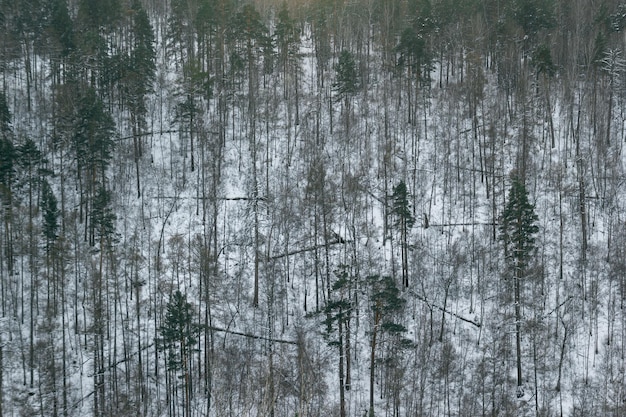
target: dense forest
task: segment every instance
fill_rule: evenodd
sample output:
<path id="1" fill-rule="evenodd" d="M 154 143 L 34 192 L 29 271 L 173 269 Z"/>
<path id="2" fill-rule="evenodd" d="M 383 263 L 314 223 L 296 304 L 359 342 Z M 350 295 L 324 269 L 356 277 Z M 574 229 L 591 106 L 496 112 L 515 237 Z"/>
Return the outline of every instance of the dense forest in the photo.
<path id="1" fill-rule="evenodd" d="M 0 0 L 0 416 L 299 416 L 582 416 L 626 416 L 626 61 L 626 3 L 614 0 L 239 0 Z"/>

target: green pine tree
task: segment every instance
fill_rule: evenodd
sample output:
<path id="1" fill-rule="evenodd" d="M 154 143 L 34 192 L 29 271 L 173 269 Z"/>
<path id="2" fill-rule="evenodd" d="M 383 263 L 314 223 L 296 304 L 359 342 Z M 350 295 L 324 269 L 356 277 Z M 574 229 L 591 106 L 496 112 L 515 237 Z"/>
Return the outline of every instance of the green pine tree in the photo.
<path id="1" fill-rule="evenodd" d="M 278 14 L 278 20 L 276 24 L 276 28 L 274 34 L 279 53 L 279 62 L 286 77 L 287 69 L 289 63 L 297 60 L 299 56 L 300 33 L 296 25 L 296 23 L 289 14 L 287 3 L 283 3 L 281 9 Z"/>
<path id="2" fill-rule="evenodd" d="M 406 304 L 406 300 L 400 296 L 400 292 L 392 276 L 383 276 L 375 275 L 367 278 L 370 289 L 370 303 L 373 316 L 372 325 L 370 351 L 370 403 L 369 416 L 374 416 L 374 383 L 376 363 L 376 354 L 379 348 L 379 338 L 383 332 L 391 337 L 389 338 L 395 345 L 396 350 L 409 346 L 411 342 L 401 336 L 406 332 L 406 328 L 398 322 L 399 315 L 403 310 Z"/>
<path id="3" fill-rule="evenodd" d="M 13 249 L 12 227 L 13 223 L 13 188 L 15 180 L 15 167 L 17 160 L 17 151 L 13 143 L 12 138 L 11 115 L 4 92 L 0 92 L 0 205 L 3 223 L 3 239 L 6 241 L 5 250 L 2 257 L 6 260 L 6 266 L 8 271 L 12 271 L 14 258 Z"/>
<path id="4" fill-rule="evenodd" d="M 524 396 L 523 385 L 521 355 L 521 323 L 522 281 L 526 277 L 529 260 L 535 248 L 535 236 L 539 230 L 537 223 L 538 217 L 535 213 L 533 204 L 529 202 L 528 195 L 524 183 L 514 177 L 509 193 L 506 205 L 501 217 L 500 236 L 504 242 L 505 250 L 505 255 L 509 268 L 513 270 L 514 284 L 515 323 L 516 343 L 517 393 L 518 397 Z"/>
<path id="5" fill-rule="evenodd" d="M 7 138 L 0 137 L 0 196 L 8 198 L 10 189 L 14 179 L 14 167 L 17 153 L 13 144 L 12 141 Z"/>
<path id="6" fill-rule="evenodd" d="M 349 369 L 350 365 L 349 348 L 349 326 L 353 305 L 350 295 L 351 277 L 345 264 L 339 268 L 335 273 L 337 280 L 332 286 L 328 301 L 324 310 L 326 317 L 326 335 L 329 345 L 337 348 L 339 357 L 338 368 L 340 403 L 340 417 L 345 417 L 346 413 L 345 406 L 345 391 L 350 389 Z"/>
<path id="7" fill-rule="evenodd" d="M 550 49 L 548 45 L 544 44 L 539 44 L 533 52 L 531 64 L 535 67 L 537 75 L 543 74 L 547 77 L 553 77 L 556 73 L 557 66 L 553 62 Z"/>
<path id="8" fill-rule="evenodd" d="M 415 74 L 420 80 L 424 64 L 427 62 L 427 53 L 425 40 L 417 31 L 412 28 L 406 28 L 401 34 L 398 44 L 395 49 L 398 55 L 397 65 L 401 68 L 407 68 L 410 74 Z"/>
<path id="9" fill-rule="evenodd" d="M 524 184 L 519 179 L 514 179 L 509 192 L 506 205 L 501 217 L 501 223 L 499 227 L 501 239 L 505 242 L 505 254 L 508 260 L 512 262 L 516 270 L 523 271 L 535 246 L 535 236 L 539 229 L 536 224 L 538 217 L 535 213 L 533 204 L 528 201 L 528 194 Z"/>
<path id="10" fill-rule="evenodd" d="M 59 218 L 58 202 L 53 192 L 49 183 L 46 179 L 43 179 L 41 186 L 41 197 L 40 204 L 42 212 L 42 219 L 43 223 L 42 232 L 46 240 L 46 247 L 49 248 L 50 244 L 56 240 L 58 236 L 58 216 Z"/>
<path id="11" fill-rule="evenodd" d="M 166 308 L 165 319 L 160 328 L 160 333 L 161 337 L 156 340 L 158 350 L 167 352 L 167 370 L 174 372 L 183 372 L 179 379 L 183 379 L 184 397 L 184 406 L 186 416 L 190 416 L 190 393 L 191 385 L 189 372 L 189 368 L 191 360 L 191 354 L 197 341 L 196 337 L 199 331 L 199 327 L 193 323 L 193 313 L 192 306 L 187 300 L 186 296 L 177 290 L 170 298 Z"/>
<path id="12" fill-rule="evenodd" d="M 128 100 L 129 109 L 137 126 L 141 128 L 145 127 L 146 102 L 146 97 L 152 90 L 152 85 L 155 79 L 156 63 L 155 65 L 156 54 L 154 47 L 155 40 L 152 27 L 146 12 L 138 1 L 133 1 L 133 16 L 131 28 L 133 38 L 132 49 L 126 60 L 125 88 L 126 100 Z"/>
<path id="13" fill-rule="evenodd" d="M 157 340 L 159 347 L 159 351 L 168 351 L 168 368 L 174 370 L 181 370 L 185 365 L 185 361 L 196 342 L 197 327 L 192 324 L 193 315 L 192 306 L 187 300 L 186 296 L 177 290 L 170 298 L 166 308 L 166 313 L 164 322 L 160 328 L 161 338 Z"/>
<path id="14" fill-rule="evenodd" d="M 68 57 L 75 47 L 73 23 L 68 10 L 67 0 L 52 0 L 51 2 L 50 19 L 48 23 L 48 33 L 51 37 L 50 42 L 58 48 L 57 53 L 62 57 Z"/>
<path id="15" fill-rule="evenodd" d="M 357 92 L 359 88 L 359 78 L 356 63 L 353 54 L 347 50 L 343 50 L 340 55 L 338 62 L 334 67 L 336 74 L 336 79 L 333 85 L 338 101 L 349 97 Z"/>
<path id="16" fill-rule="evenodd" d="M 12 131 L 11 122 L 12 116 L 8 105 L 6 96 L 4 92 L 0 92 L 0 138 L 6 138 Z"/>
<path id="17" fill-rule="evenodd" d="M 394 225 L 398 230 L 400 234 L 401 246 L 402 268 L 402 281 L 404 287 L 408 287 L 408 252 L 409 248 L 408 241 L 408 235 L 415 222 L 415 219 L 412 214 L 409 202 L 409 194 L 406 185 L 404 181 L 400 181 L 397 186 L 393 187 L 392 200 L 392 213 L 395 217 L 395 221 Z"/>
<path id="18" fill-rule="evenodd" d="M 99 187 L 94 198 L 92 205 L 91 220 L 93 229 L 100 242 L 110 244 L 115 232 L 115 224 L 116 216 L 111 207 L 112 192 L 103 187 Z"/>
<path id="19" fill-rule="evenodd" d="M 409 229 L 414 225 L 415 219 L 412 214 L 410 207 L 408 190 L 405 182 L 401 180 L 392 190 L 392 205 L 393 203 L 392 211 L 396 218 L 395 225 L 399 228 L 405 227 Z"/>

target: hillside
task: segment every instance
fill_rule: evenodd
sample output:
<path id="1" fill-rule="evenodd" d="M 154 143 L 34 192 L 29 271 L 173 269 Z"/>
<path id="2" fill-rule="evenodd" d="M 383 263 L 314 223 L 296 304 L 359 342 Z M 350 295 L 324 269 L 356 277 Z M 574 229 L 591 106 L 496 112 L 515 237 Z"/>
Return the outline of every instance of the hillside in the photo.
<path id="1" fill-rule="evenodd" d="M 227 0 L 32 0 L 0 1 L 0 202 L 0 416 L 611 416 L 626 416 L 626 255 L 624 146 L 626 121 L 625 5 L 613 0 L 424 0 L 269 2 L 250 3 Z"/>

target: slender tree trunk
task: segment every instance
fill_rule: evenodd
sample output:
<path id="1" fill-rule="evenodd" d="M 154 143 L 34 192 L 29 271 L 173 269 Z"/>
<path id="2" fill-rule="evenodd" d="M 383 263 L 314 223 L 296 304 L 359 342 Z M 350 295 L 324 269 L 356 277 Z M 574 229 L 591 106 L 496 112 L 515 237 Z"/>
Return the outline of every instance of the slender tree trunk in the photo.
<path id="1" fill-rule="evenodd" d="M 344 369 L 344 358 L 343 333 L 343 320 L 341 317 L 343 313 L 342 309 L 340 309 L 339 312 L 338 328 L 339 338 L 339 363 L 338 370 L 340 394 L 340 417 L 346 417 L 345 402 L 345 392 Z"/>
<path id="2" fill-rule="evenodd" d="M 370 394 L 370 401 L 369 416 L 372 417 L 374 416 L 374 390 L 375 368 L 375 353 L 376 349 L 377 335 L 378 327 L 380 319 L 380 314 L 376 311 L 374 314 L 374 326 L 372 334 L 371 348 L 370 357 Z"/>
<path id="3" fill-rule="evenodd" d="M 579 109 L 577 123 L 573 132 L 575 136 L 575 155 L 579 193 L 579 212 L 581 220 L 581 231 L 582 235 L 581 248 L 581 261 L 586 262 L 587 238 L 586 204 L 586 191 L 583 154 L 581 154 L 580 143 L 580 111 Z M 572 128 L 574 128 L 573 123 L 573 117 L 572 120 Z M 583 286 L 583 293 L 585 292 L 585 288 Z"/>
<path id="4" fill-rule="evenodd" d="M 133 120 L 133 138 L 134 158 L 136 174 L 137 198 L 141 197 L 140 171 L 139 164 L 139 152 L 140 154 L 139 145 L 140 140 L 138 136 L 140 133 Z"/>
<path id="5" fill-rule="evenodd" d="M 143 364 L 142 341 L 142 329 L 141 325 L 140 302 L 141 285 L 139 281 L 139 276 L 135 275 L 135 303 L 137 326 L 137 344 L 138 354 L 137 375 L 138 377 L 136 393 L 136 402 L 139 411 L 144 401 L 144 392 L 145 388 L 144 385 Z"/>
<path id="6" fill-rule="evenodd" d="M 4 386 L 4 377 L 3 379 L 4 371 L 3 350 L 3 342 L 1 336 L 0 337 L 0 417 L 4 416 L 3 410 L 4 400 L 3 392 Z"/>
<path id="7" fill-rule="evenodd" d="M 522 269 L 520 265 L 516 265 L 515 280 L 515 322 L 516 344 L 516 356 L 517 378 L 517 394 L 518 398 L 523 396 L 522 364 L 521 359 L 521 305 L 520 292 Z"/>
<path id="8" fill-rule="evenodd" d="M 274 326 L 274 315 L 275 293 L 275 283 L 273 274 L 268 277 L 270 281 L 269 283 L 268 306 L 268 356 L 269 378 L 268 384 L 269 384 L 268 402 L 269 412 L 269 417 L 274 417 L 275 411 L 274 407 L 275 397 L 274 365 L 274 346 L 273 342 Z M 267 250 L 269 253 L 269 244 Z"/>
<path id="9" fill-rule="evenodd" d="M 63 388 L 62 394 L 63 414 L 64 417 L 68 417 L 68 398 L 67 363 L 66 334 L 65 307 L 66 309 L 65 298 L 65 270 L 63 265 L 63 261 L 59 259 L 57 263 L 60 270 L 61 282 L 60 288 L 61 294 L 61 316 L 62 338 L 62 358 L 63 364 L 62 368 Z"/>
<path id="10" fill-rule="evenodd" d="M 190 139 L 190 152 L 191 172 L 194 172 L 195 168 L 194 144 L 195 112 L 195 99 L 193 95 L 190 95 L 188 98 L 190 105 L 190 119 L 189 123 L 190 123 L 189 127 Z"/>
<path id="11" fill-rule="evenodd" d="M 346 325 L 345 332 L 345 347 L 344 351 L 346 367 L 345 372 L 345 390 L 350 390 L 351 386 L 351 347 L 350 324 L 350 313 L 347 313 L 345 324 Z"/>
<path id="12" fill-rule="evenodd" d="M 403 286 L 408 289 L 409 285 L 408 262 L 408 239 L 407 223 L 405 218 L 401 218 L 402 238 L 401 250 L 402 264 L 402 268 Z"/>
<path id="13" fill-rule="evenodd" d="M 256 90 L 255 74 L 253 60 L 252 41 L 248 38 L 247 45 L 248 71 L 248 103 L 249 133 L 250 148 L 252 154 L 253 196 L 254 230 L 254 281 L 253 306 L 258 308 L 259 300 L 259 267 L 260 259 L 259 246 L 260 242 L 259 225 L 258 202 L 259 195 L 258 188 L 257 155 L 256 130 L 256 102 L 255 98 Z"/>
<path id="14" fill-rule="evenodd" d="M 548 118 L 550 131 L 551 143 L 551 147 L 554 148 L 555 146 L 555 138 L 553 118 L 552 112 L 552 108 L 550 98 L 550 93 L 549 82 L 546 82 L 545 91 Z"/>
<path id="15" fill-rule="evenodd" d="M 52 397 L 53 408 L 52 413 L 53 417 L 57 417 L 58 415 L 57 375 L 57 372 L 55 356 L 56 351 L 55 340 L 55 336 L 51 331 L 50 337 L 50 341 L 51 357 L 49 358 L 50 362 L 51 382 L 50 394 Z M 0 416 L 1 417 L 1 412 Z"/>
<path id="16" fill-rule="evenodd" d="M 564 332 L 560 355 L 558 370 L 558 376 L 557 383 L 555 389 L 556 391 L 560 393 L 561 391 L 561 385 L 562 371 L 565 354 L 566 345 L 568 333 L 567 335 L 567 326 L 566 326 L 564 321 L 562 319 L 561 322 L 563 324 Z"/>

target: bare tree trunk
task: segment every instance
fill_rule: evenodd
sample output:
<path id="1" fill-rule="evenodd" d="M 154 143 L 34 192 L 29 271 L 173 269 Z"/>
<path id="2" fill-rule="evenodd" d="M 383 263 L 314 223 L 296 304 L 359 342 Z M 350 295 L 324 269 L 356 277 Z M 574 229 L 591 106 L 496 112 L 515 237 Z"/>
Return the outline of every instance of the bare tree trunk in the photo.
<path id="1" fill-rule="evenodd" d="M 516 357 L 517 379 L 517 397 L 519 398 L 524 395 L 523 388 L 521 355 L 521 305 L 520 292 L 522 267 L 520 265 L 516 265 L 515 280 L 515 322 L 516 344 Z"/>
<path id="2" fill-rule="evenodd" d="M 344 354 L 343 337 L 343 320 L 341 317 L 338 321 L 338 325 L 339 341 L 338 347 L 339 353 L 339 364 L 338 369 L 339 375 L 340 401 L 340 417 L 346 417 L 345 402 L 345 392 L 344 369 Z M 340 318 L 343 313 L 341 309 L 339 311 Z"/>
<path id="3" fill-rule="evenodd" d="M 64 417 L 68 417 L 68 389 L 67 366 L 66 332 L 65 309 L 66 308 L 65 301 L 65 271 L 62 260 L 57 260 L 58 266 L 60 270 L 61 280 L 60 290 L 61 292 L 61 316 L 62 338 L 62 359 L 63 363 L 62 368 L 63 388 L 62 393 L 63 415 Z M 2 416 L 0 411 L 0 417 Z"/>
<path id="4" fill-rule="evenodd" d="M 559 363 L 558 370 L 558 376 L 557 383 L 555 389 L 559 394 L 561 391 L 561 385 L 562 371 L 565 354 L 566 345 L 567 339 L 567 327 L 562 319 L 561 322 L 563 324 L 564 332 L 563 340 L 561 348 Z M 562 406 L 562 398 L 561 400 L 561 408 Z M 562 409 L 561 414 L 562 416 Z"/>
<path id="5" fill-rule="evenodd" d="M 139 146 L 138 142 L 141 140 L 138 137 L 138 133 L 137 128 L 133 125 L 133 137 L 134 157 L 136 176 L 137 194 L 137 198 L 141 198 L 140 170 L 139 167 Z"/>
<path id="6" fill-rule="evenodd" d="M 3 391 L 4 385 L 4 381 L 3 377 L 4 373 L 3 349 L 3 342 L 0 335 L 0 417 L 4 416 L 3 410 L 4 400 Z"/>
<path id="7" fill-rule="evenodd" d="M 401 218 L 401 228 L 402 240 L 401 247 L 402 269 L 402 281 L 405 288 L 409 287 L 408 261 L 408 234 L 406 220 L 405 218 Z"/>
<path id="8" fill-rule="evenodd" d="M 380 319 L 379 313 L 375 310 L 374 317 L 374 328 L 372 334 L 370 358 L 370 403 L 369 416 L 374 417 L 374 390 L 375 368 L 375 355 L 377 338 L 377 334 L 378 326 Z"/>
<path id="9" fill-rule="evenodd" d="M 552 108 L 550 98 L 550 93 L 549 82 L 547 82 L 545 88 L 545 92 L 548 118 L 550 131 L 551 143 L 551 147 L 554 148 L 555 146 L 555 138 L 553 118 L 552 112 Z"/>
<path id="10" fill-rule="evenodd" d="M 575 155 L 577 171 L 577 176 L 579 188 L 579 212 L 581 220 L 581 231 L 582 235 L 581 248 L 581 261 L 586 262 L 587 238 L 586 204 L 586 191 L 584 169 L 584 162 L 580 147 L 580 137 L 579 126 L 580 120 L 578 120 L 577 125 L 574 132 L 575 136 Z M 578 116 L 580 119 L 580 110 Z"/>

